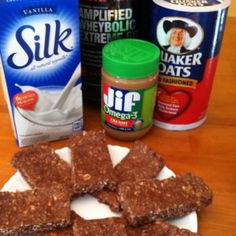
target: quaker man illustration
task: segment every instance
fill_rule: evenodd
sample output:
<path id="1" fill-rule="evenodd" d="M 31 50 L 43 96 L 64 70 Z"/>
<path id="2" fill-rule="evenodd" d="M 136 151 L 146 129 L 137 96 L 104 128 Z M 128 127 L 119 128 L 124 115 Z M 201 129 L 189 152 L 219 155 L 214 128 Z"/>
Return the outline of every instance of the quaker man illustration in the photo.
<path id="1" fill-rule="evenodd" d="M 163 23 L 163 28 L 166 34 L 167 40 L 169 43 L 168 45 L 164 45 L 163 48 L 170 52 L 178 54 L 186 53 L 190 51 L 188 48 L 190 45 L 192 39 L 196 34 L 198 29 L 194 26 L 189 26 L 189 24 L 188 23 L 181 20 L 172 20 L 174 21 L 165 20 Z"/>

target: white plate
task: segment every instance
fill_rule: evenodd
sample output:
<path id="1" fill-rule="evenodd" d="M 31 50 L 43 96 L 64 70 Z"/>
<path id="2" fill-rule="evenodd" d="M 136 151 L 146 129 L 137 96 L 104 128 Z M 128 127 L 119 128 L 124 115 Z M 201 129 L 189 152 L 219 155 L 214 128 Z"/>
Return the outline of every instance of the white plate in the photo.
<path id="1" fill-rule="evenodd" d="M 82 217 L 86 219 L 99 219 L 103 218 L 116 216 L 120 216 L 120 214 L 111 211 L 109 207 L 106 205 L 98 202 L 97 199 L 89 195 L 85 195 L 74 200 L 71 204 L 71 209 L 73 210 Z M 31 189 L 19 172 L 16 172 L 5 184 L 1 191 L 22 191 L 26 190 Z M 193 232 L 197 232 L 198 224 L 196 211 L 186 215 L 186 216 L 174 219 L 169 222 L 181 228 L 189 229 Z M 111 156 L 112 162 L 114 166 L 122 160 L 126 155 L 129 151 L 129 149 L 124 147 L 108 145 L 109 151 Z M 57 153 L 61 158 L 69 163 L 71 162 L 71 153 L 69 148 L 66 147 L 61 149 L 56 150 Z M 175 175 L 172 171 L 165 166 L 159 174 L 157 178 L 161 180 Z"/>

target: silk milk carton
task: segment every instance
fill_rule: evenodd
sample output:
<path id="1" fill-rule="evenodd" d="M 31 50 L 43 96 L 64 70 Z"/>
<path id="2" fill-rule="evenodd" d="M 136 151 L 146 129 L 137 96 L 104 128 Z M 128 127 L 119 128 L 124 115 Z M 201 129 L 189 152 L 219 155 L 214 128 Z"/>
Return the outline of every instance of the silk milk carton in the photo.
<path id="1" fill-rule="evenodd" d="M 65 138 L 69 136 L 73 131 L 81 130 L 83 126 L 83 117 L 81 83 L 80 43 L 79 27 L 78 0 L 2 0 L 0 3 L 0 40 L 1 62 L 1 79 L 16 138 L 19 146 L 25 146 L 30 145 L 36 142 L 54 140 Z"/>

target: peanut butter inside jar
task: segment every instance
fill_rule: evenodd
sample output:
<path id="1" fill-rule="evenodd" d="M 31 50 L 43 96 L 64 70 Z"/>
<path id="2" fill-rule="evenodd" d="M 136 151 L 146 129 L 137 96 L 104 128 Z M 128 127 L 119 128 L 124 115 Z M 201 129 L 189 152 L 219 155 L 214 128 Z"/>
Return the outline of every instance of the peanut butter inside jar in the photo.
<path id="1" fill-rule="evenodd" d="M 127 140 L 131 141 L 140 138 L 148 132 L 152 126 L 153 114 L 155 103 L 158 69 L 160 57 L 160 50 L 153 44 L 146 41 L 134 39 L 123 39 L 119 40 L 113 41 L 103 48 L 102 84 L 101 111 L 102 123 L 104 128 L 109 135 L 120 140 Z"/>

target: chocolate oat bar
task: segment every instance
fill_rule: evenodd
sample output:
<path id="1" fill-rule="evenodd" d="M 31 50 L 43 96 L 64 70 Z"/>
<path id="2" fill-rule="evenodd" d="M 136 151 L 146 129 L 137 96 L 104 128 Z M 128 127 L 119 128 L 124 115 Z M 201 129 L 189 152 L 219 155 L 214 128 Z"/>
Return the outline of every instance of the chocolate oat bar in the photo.
<path id="1" fill-rule="evenodd" d="M 47 231 L 41 232 L 36 234 L 35 236 L 72 236 L 74 235 L 73 232 L 72 226 L 68 226 L 70 227 L 66 227 L 64 228 L 58 229 L 51 231 Z"/>
<path id="2" fill-rule="evenodd" d="M 59 184 L 63 186 L 69 190 L 66 191 L 72 190 L 71 173 L 71 169 L 70 165 L 61 159 L 60 158 L 49 145 L 45 144 L 39 144 L 24 150 L 16 153 L 12 160 L 12 164 L 15 168 L 19 170 L 22 175 L 31 187 L 50 187 L 51 185 L 55 185 Z"/>
<path id="3" fill-rule="evenodd" d="M 176 177 L 172 177 L 161 181 L 154 179 L 134 181 L 134 182 L 129 181 L 123 182 L 118 186 L 118 194 L 120 203 L 123 210 L 123 216 L 127 219 L 128 223 L 134 226 L 150 223 L 151 222 L 158 218 L 167 219 L 182 216 L 193 211 L 198 211 L 207 206 L 212 202 L 212 193 L 208 186 L 204 183 L 202 179 L 189 173 L 185 173 Z"/>
<path id="4" fill-rule="evenodd" d="M 113 172 L 118 182 L 129 180 L 136 180 L 143 179 L 152 178 L 156 177 L 161 170 L 165 164 L 165 160 L 153 150 L 141 141 L 135 141 L 130 151 L 125 158 L 121 160 L 121 162 L 116 165 Z M 117 195 L 115 191 L 104 190 L 95 194 L 99 201 L 103 203 L 108 204 L 113 211 L 120 211 L 121 209 L 120 204 L 117 198 Z"/>
<path id="5" fill-rule="evenodd" d="M 135 141 L 130 151 L 125 158 L 121 160 L 121 162 L 116 165 L 114 169 L 114 174 L 118 180 L 120 182 L 130 180 L 137 180 L 151 178 L 156 177 L 163 167 L 164 167 L 165 163 L 164 159 L 159 155 L 152 149 L 141 141 Z"/>
<path id="6" fill-rule="evenodd" d="M 105 187 L 111 189 L 116 185 L 116 181 L 114 179 L 112 175 L 113 166 L 110 157 L 105 139 L 105 135 L 104 131 L 82 131 L 72 136 L 69 141 L 69 146 L 72 151 L 72 180 L 74 184 L 74 190 L 77 194 L 86 193 L 91 193 L 102 190 Z"/>
<path id="7" fill-rule="evenodd" d="M 127 227 L 127 232 L 128 236 L 200 236 L 200 234 L 196 233 L 194 233 L 186 229 L 181 229 L 167 222 L 161 220 L 157 220 L 154 222 L 143 226 L 137 227 Z"/>
<path id="8" fill-rule="evenodd" d="M 115 190 L 112 191 L 112 190 L 105 189 L 99 192 L 95 192 L 94 191 L 93 196 L 97 198 L 99 202 L 107 204 L 110 207 L 112 211 L 118 212 L 122 210 L 118 198 L 117 194 Z"/>
<path id="9" fill-rule="evenodd" d="M 85 220 L 78 216 L 74 219 L 73 228 L 74 235 L 85 236 L 127 236 L 125 223 L 123 219 L 118 217 L 114 217 L 102 219 L 89 220 Z"/>
<path id="10" fill-rule="evenodd" d="M 71 211 L 71 225 L 67 226 L 68 227 L 59 228 L 49 231 L 42 231 L 36 234 L 33 235 L 37 236 L 71 236 L 75 235 L 73 233 L 73 225 L 74 219 L 78 217 L 78 215 L 73 211 Z"/>
<path id="11" fill-rule="evenodd" d="M 36 233 L 39 231 L 52 230 L 69 226 L 71 222 L 70 203 L 68 194 L 63 187 L 59 186 L 55 187 L 51 188 L 36 188 L 33 190 L 29 190 L 22 192 L 0 192 L 0 235 L 28 235 L 32 233 Z"/>

